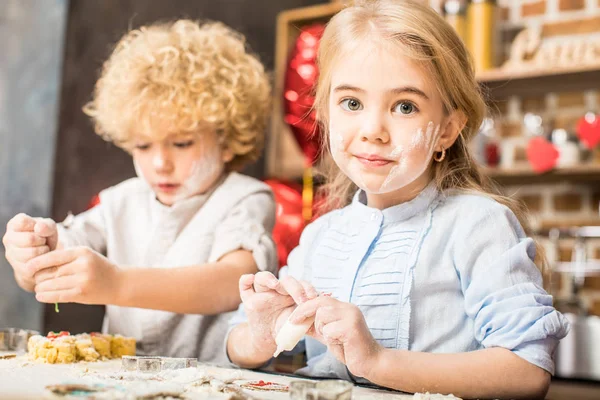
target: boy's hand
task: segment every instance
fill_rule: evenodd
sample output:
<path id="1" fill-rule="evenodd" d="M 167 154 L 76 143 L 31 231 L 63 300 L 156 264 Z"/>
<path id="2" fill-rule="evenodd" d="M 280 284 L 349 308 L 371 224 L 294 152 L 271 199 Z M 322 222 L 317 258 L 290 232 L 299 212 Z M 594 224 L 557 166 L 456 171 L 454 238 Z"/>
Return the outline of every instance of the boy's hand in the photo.
<path id="1" fill-rule="evenodd" d="M 7 224 L 7 229 L 3 239 L 3 243 L 6 249 L 5 254 L 7 259 L 14 271 L 16 281 L 22 288 L 28 291 L 33 291 L 35 284 L 33 276 L 34 272 L 30 270 L 26 267 L 28 261 L 38 256 L 49 252 L 56 248 L 58 240 L 58 235 L 55 222 L 50 219 L 34 218 L 22 213 L 12 218 Z"/>
<path id="2" fill-rule="evenodd" d="M 327 346 L 337 359 L 346 365 L 351 373 L 357 376 L 368 378 L 370 372 L 376 364 L 383 348 L 373 337 L 359 308 L 353 304 L 340 301 L 334 298 L 322 296 L 299 305 L 291 321 L 293 323 L 299 324 L 308 318 L 315 317 L 314 329 L 308 333 Z"/>
<path id="3" fill-rule="evenodd" d="M 277 333 L 296 306 L 318 296 L 317 292 L 309 283 L 297 280 L 290 276 L 285 277 L 279 280 L 272 274 L 268 272 L 260 272 L 255 275 L 245 275 L 240 278 L 240 293 L 248 319 L 251 335 L 251 346 L 264 358 L 269 360 L 276 350 L 275 338 Z"/>
<path id="4" fill-rule="evenodd" d="M 103 256 L 87 247 L 76 247 L 65 249 L 60 249 L 40 256 L 30 261 L 26 266 L 34 275 L 36 299 L 41 302 L 48 303 L 64 303 L 73 302 L 85 304 L 112 304 L 116 302 L 120 287 L 120 270 Z"/>

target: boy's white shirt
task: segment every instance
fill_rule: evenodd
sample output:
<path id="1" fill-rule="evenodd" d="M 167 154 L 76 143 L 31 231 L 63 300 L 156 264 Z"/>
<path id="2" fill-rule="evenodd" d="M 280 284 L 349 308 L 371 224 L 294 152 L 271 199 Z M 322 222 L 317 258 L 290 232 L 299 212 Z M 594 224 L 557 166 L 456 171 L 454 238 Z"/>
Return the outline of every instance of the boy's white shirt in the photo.
<path id="1" fill-rule="evenodd" d="M 106 255 L 110 261 L 122 268 L 133 267 L 149 267 L 164 268 L 197 265 L 215 262 L 228 253 L 240 249 L 251 250 L 259 269 L 275 272 L 277 268 L 277 256 L 275 246 L 270 235 L 275 222 L 275 203 L 269 186 L 255 179 L 236 173 L 230 173 L 208 193 L 181 201 L 170 207 L 164 205 L 157 201 L 150 187 L 137 177 L 100 192 L 100 205 L 73 218 L 68 225 L 59 223 L 59 242 L 66 247 L 84 245 Z M 227 327 L 228 313 L 216 316 L 184 315 L 161 311 L 115 306 L 107 306 L 103 330 L 108 333 L 120 334 L 137 338 L 139 354 L 187 357 L 199 357 L 201 361 L 221 363 L 226 360 L 222 346 Z"/>

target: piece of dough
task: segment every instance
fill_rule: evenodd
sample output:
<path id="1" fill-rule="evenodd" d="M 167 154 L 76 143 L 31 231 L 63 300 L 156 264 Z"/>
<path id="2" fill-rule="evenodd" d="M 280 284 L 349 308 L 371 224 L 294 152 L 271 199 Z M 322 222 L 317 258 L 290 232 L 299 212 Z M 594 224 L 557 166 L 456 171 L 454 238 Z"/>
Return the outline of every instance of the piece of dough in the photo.
<path id="1" fill-rule="evenodd" d="M 123 356 L 136 356 L 136 343 L 135 339 L 121 336 L 122 335 L 114 335 L 111 340 L 111 354 L 112 358 L 120 358 Z"/>
<path id="2" fill-rule="evenodd" d="M 282 351 L 291 351 L 304 336 L 313 324 L 314 322 L 314 317 L 306 320 L 301 324 L 294 324 L 290 322 L 290 320 L 294 314 L 293 311 L 277 334 L 275 341 L 277 345 L 277 349 L 274 355 L 276 358 Z"/>

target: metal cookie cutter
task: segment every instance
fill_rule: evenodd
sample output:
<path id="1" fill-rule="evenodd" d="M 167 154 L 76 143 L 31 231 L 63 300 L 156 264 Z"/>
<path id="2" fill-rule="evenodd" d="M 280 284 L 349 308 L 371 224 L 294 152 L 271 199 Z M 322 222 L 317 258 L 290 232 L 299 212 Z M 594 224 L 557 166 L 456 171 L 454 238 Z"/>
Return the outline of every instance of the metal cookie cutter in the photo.
<path id="1" fill-rule="evenodd" d="M 292 381 L 289 386 L 289 395 L 292 400 L 351 400 L 353 384 L 349 382 L 341 380 L 328 380 L 319 382 L 307 381 Z"/>
<path id="2" fill-rule="evenodd" d="M 165 370 L 181 369 L 193 367 L 193 368 L 197 367 L 198 362 L 196 358 L 174 358 L 164 357 L 142 356 L 122 356 L 122 366 L 125 371 L 133 371 L 151 373 L 159 372 Z"/>
<path id="3" fill-rule="evenodd" d="M 39 332 L 31 330 L 22 329 L 16 328 L 5 328 L 0 330 L 0 351 L 21 351 L 26 352 L 28 348 L 28 341 L 30 337 L 35 335 L 39 335 Z"/>

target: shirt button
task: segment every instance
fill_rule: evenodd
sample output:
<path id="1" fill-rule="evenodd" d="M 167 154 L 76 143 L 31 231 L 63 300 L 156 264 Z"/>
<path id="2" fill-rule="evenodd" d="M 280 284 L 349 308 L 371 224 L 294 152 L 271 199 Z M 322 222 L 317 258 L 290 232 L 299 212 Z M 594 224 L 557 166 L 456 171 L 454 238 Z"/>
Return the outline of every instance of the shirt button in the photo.
<path id="1" fill-rule="evenodd" d="M 371 219 L 372 221 L 376 220 L 377 216 L 376 212 L 373 212 L 371 215 Z"/>

